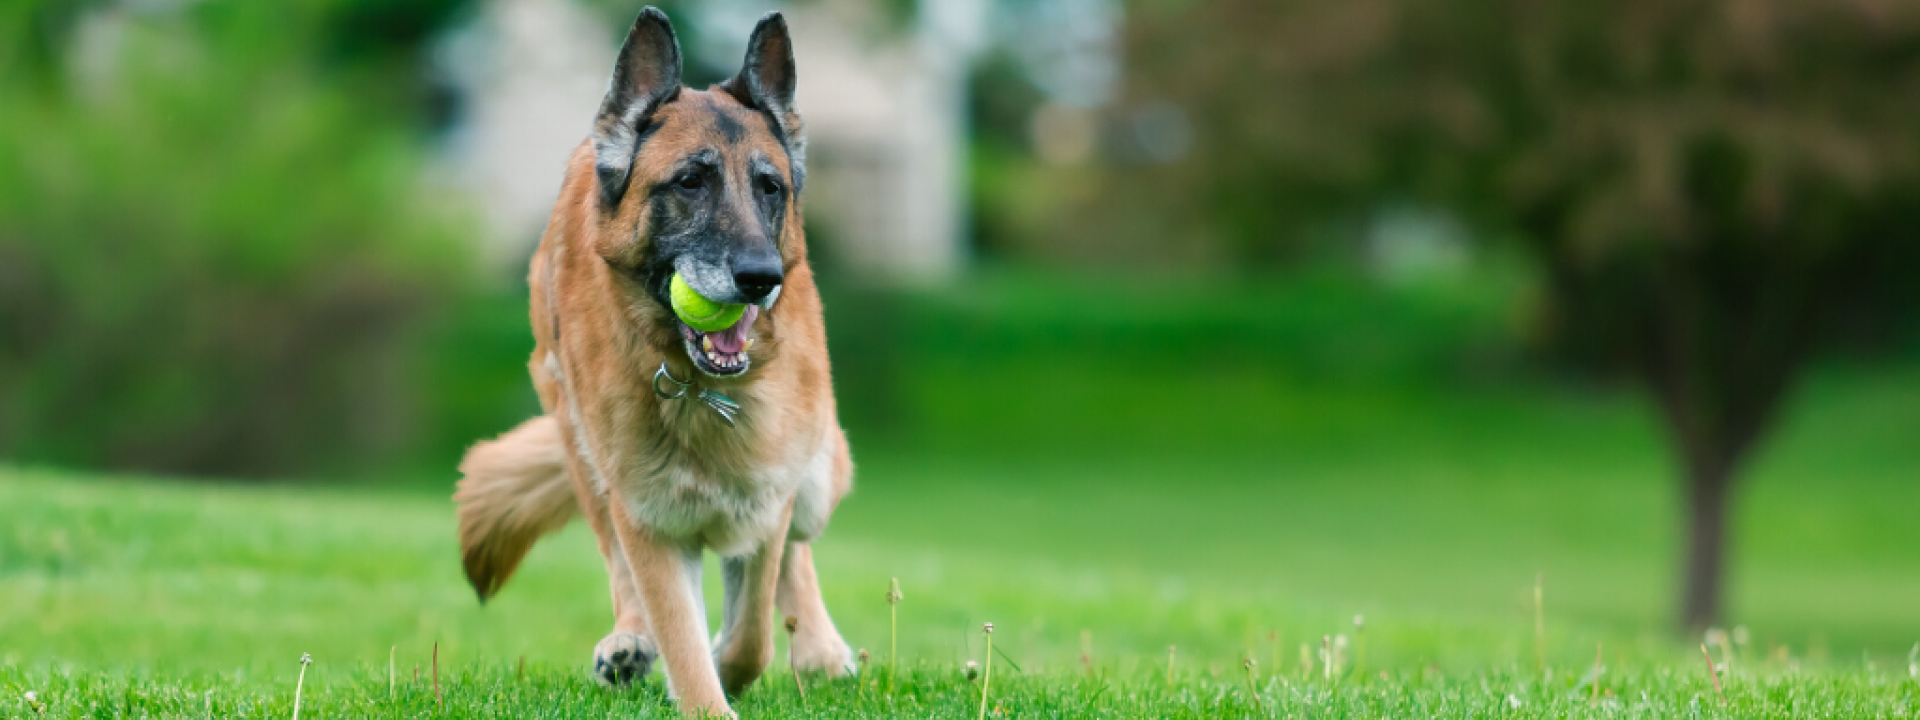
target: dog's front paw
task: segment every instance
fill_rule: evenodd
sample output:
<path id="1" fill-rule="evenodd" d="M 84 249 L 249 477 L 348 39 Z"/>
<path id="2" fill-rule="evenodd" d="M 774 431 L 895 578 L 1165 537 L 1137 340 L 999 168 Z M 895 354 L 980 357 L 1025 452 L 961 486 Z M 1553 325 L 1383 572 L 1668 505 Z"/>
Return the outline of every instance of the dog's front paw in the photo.
<path id="1" fill-rule="evenodd" d="M 821 673 L 829 677 L 839 677 L 857 673 L 858 667 L 851 649 L 838 635 L 812 636 L 801 634 L 793 638 L 789 650 L 792 667 L 802 673 Z"/>
<path id="2" fill-rule="evenodd" d="M 594 650 L 593 676 L 604 685 L 615 688 L 625 687 L 648 674 L 652 663 L 658 654 L 657 645 L 649 638 L 631 633 L 617 631 L 610 634 L 597 643 Z"/>

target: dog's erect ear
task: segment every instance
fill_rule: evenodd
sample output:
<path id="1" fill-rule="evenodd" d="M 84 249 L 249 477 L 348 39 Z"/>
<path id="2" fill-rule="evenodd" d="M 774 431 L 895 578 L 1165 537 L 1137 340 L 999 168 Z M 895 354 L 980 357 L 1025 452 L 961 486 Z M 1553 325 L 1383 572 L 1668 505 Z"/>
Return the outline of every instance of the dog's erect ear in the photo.
<path id="1" fill-rule="evenodd" d="M 617 207 L 627 188 L 638 143 L 651 115 L 661 105 L 673 99 L 680 89 L 682 61 L 674 31 L 666 15 L 650 5 L 640 13 L 621 48 L 610 84 L 596 119 L 592 140 L 596 157 L 596 168 L 603 204 L 609 210 Z"/>
<path id="2" fill-rule="evenodd" d="M 796 191 L 803 181 L 805 144 L 802 121 L 792 105 L 797 81 L 792 44 L 784 18 L 779 12 L 768 12 L 757 24 L 750 38 L 743 66 L 737 75 L 722 84 L 722 88 L 738 100 L 769 115 L 781 133 L 792 164 Z"/>

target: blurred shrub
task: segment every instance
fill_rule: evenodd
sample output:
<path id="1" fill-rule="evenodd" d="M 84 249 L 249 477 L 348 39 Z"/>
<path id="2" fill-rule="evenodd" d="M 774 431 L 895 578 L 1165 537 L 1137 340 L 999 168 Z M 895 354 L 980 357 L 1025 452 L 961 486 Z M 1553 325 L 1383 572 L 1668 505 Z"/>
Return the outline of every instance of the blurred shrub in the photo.
<path id="1" fill-rule="evenodd" d="M 823 286 L 839 413 L 858 453 L 977 453 L 988 447 L 996 457 L 1256 456 L 1285 445 L 1311 452 L 1352 451 L 1353 438 L 1379 439 L 1366 423 L 1386 423 L 1375 430 L 1457 421 L 1435 415 L 1434 400 L 1470 387 L 1487 400 L 1522 376 L 1514 308 L 1526 305 L 1533 278 L 1516 261 L 1503 258 L 1467 275 L 1390 286 L 1342 264 L 1322 263 L 1254 278 L 1182 277 L 1162 273 L 1061 272 L 1009 269 L 978 272 L 956 285 L 908 290 Z"/>
<path id="2" fill-rule="evenodd" d="M 327 35 L 365 3 L 280 4 L 216 0 L 145 12 L 118 6 L 81 14 L 60 1 L 17 5 L 0 14 L 0 44 L 44 51 L 0 53 L 0 239 L 0 458 L 170 472 L 276 475 L 341 464 L 337 457 L 381 457 L 407 444 L 425 400 L 412 385 L 430 356 L 421 335 L 440 311 L 474 290 L 475 267 L 456 223 L 419 190 L 422 159 L 412 109 L 387 100 L 408 90 L 374 84 L 333 55 L 343 46 Z"/>

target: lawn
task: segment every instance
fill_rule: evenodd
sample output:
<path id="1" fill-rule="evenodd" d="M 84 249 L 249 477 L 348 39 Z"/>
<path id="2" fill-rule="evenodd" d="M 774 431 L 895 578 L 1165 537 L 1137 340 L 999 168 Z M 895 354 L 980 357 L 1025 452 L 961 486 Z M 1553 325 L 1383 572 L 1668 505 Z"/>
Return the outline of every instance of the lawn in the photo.
<path id="1" fill-rule="evenodd" d="M 910 335 L 882 392 L 854 358 L 840 370 L 859 470 L 857 484 L 816 553 L 829 605 L 849 642 L 874 654 L 867 683 L 808 681 L 806 699 L 779 664 L 737 706 L 746 715 L 974 717 L 981 692 L 958 668 L 986 658 L 979 623 L 995 622 L 990 710 L 1006 716 L 1195 717 L 1915 717 L 1920 697 L 1908 656 L 1920 633 L 1920 372 L 1910 367 L 1825 367 L 1806 383 L 1738 498 L 1728 617 L 1749 639 L 1726 655 L 1724 712 L 1693 639 L 1670 632 L 1677 512 L 1669 458 L 1649 411 L 1629 394 L 1539 381 L 1487 382 L 1472 361 L 1434 382 L 1422 363 L 1367 365 L 1368 357 L 1421 358 L 1420 339 L 1393 326 L 1450 328 L 1433 345 L 1470 345 L 1489 315 L 1405 319 L 1391 302 L 1338 347 L 1294 343 L 1355 309 L 1320 318 L 1305 310 L 1252 328 L 1256 349 L 1209 365 L 1196 387 L 1167 386 L 1154 367 L 1188 367 L 1218 327 L 1172 342 L 1128 307 L 1114 302 L 1114 317 L 987 324 L 995 309 L 958 306 L 891 329 Z M 427 482 L 253 485 L 0 467 L 0 714 L 32 714 L 21 694 L 33 690 L 48 717 L 287 717 L 303 652 L 313 657 L 303 688 L 303 717 L 598 717 L 666 714 L 658 674 L 635 692 L 603 692 L 584 678 L 589 648 L 610 626 L 603 572 L 590 536 L 578 524 L 539 545 L 500 597 L 482 608 L 459 576 L 446 474 Z M 900 678 L 887 695 L 888 582 L 900 578 Z M 1061 361 L 1093 353 L 1144 361 L 1092 363 L 1061 372 Z M 1544 587 L 1544 637 L 1535 636 L 1535 579 Z M 708 571 L 710 601 L 717 612 L 717 571 Z"/>

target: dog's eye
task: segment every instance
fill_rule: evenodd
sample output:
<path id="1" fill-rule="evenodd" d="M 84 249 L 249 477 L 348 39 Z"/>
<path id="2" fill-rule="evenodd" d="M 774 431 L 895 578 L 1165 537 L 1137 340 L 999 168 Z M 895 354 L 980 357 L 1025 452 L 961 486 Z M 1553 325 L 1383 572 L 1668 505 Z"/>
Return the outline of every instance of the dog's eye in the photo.
<path id="1" fill-rule="evenodd" d="M 769 176 L 760 176 L 755 182 L 757 190 L 764 195 L 773 195 L 778 193 L 780 188 L 777 182 Z"/>
<path id="2" fill-rule="evenodd" d="M 676 186 L 684 190 L 692 191 L 702 189 L 705 183 L 704 178 L 700 173 L 687 173 L 676 178 L 674 182 Z"/>

